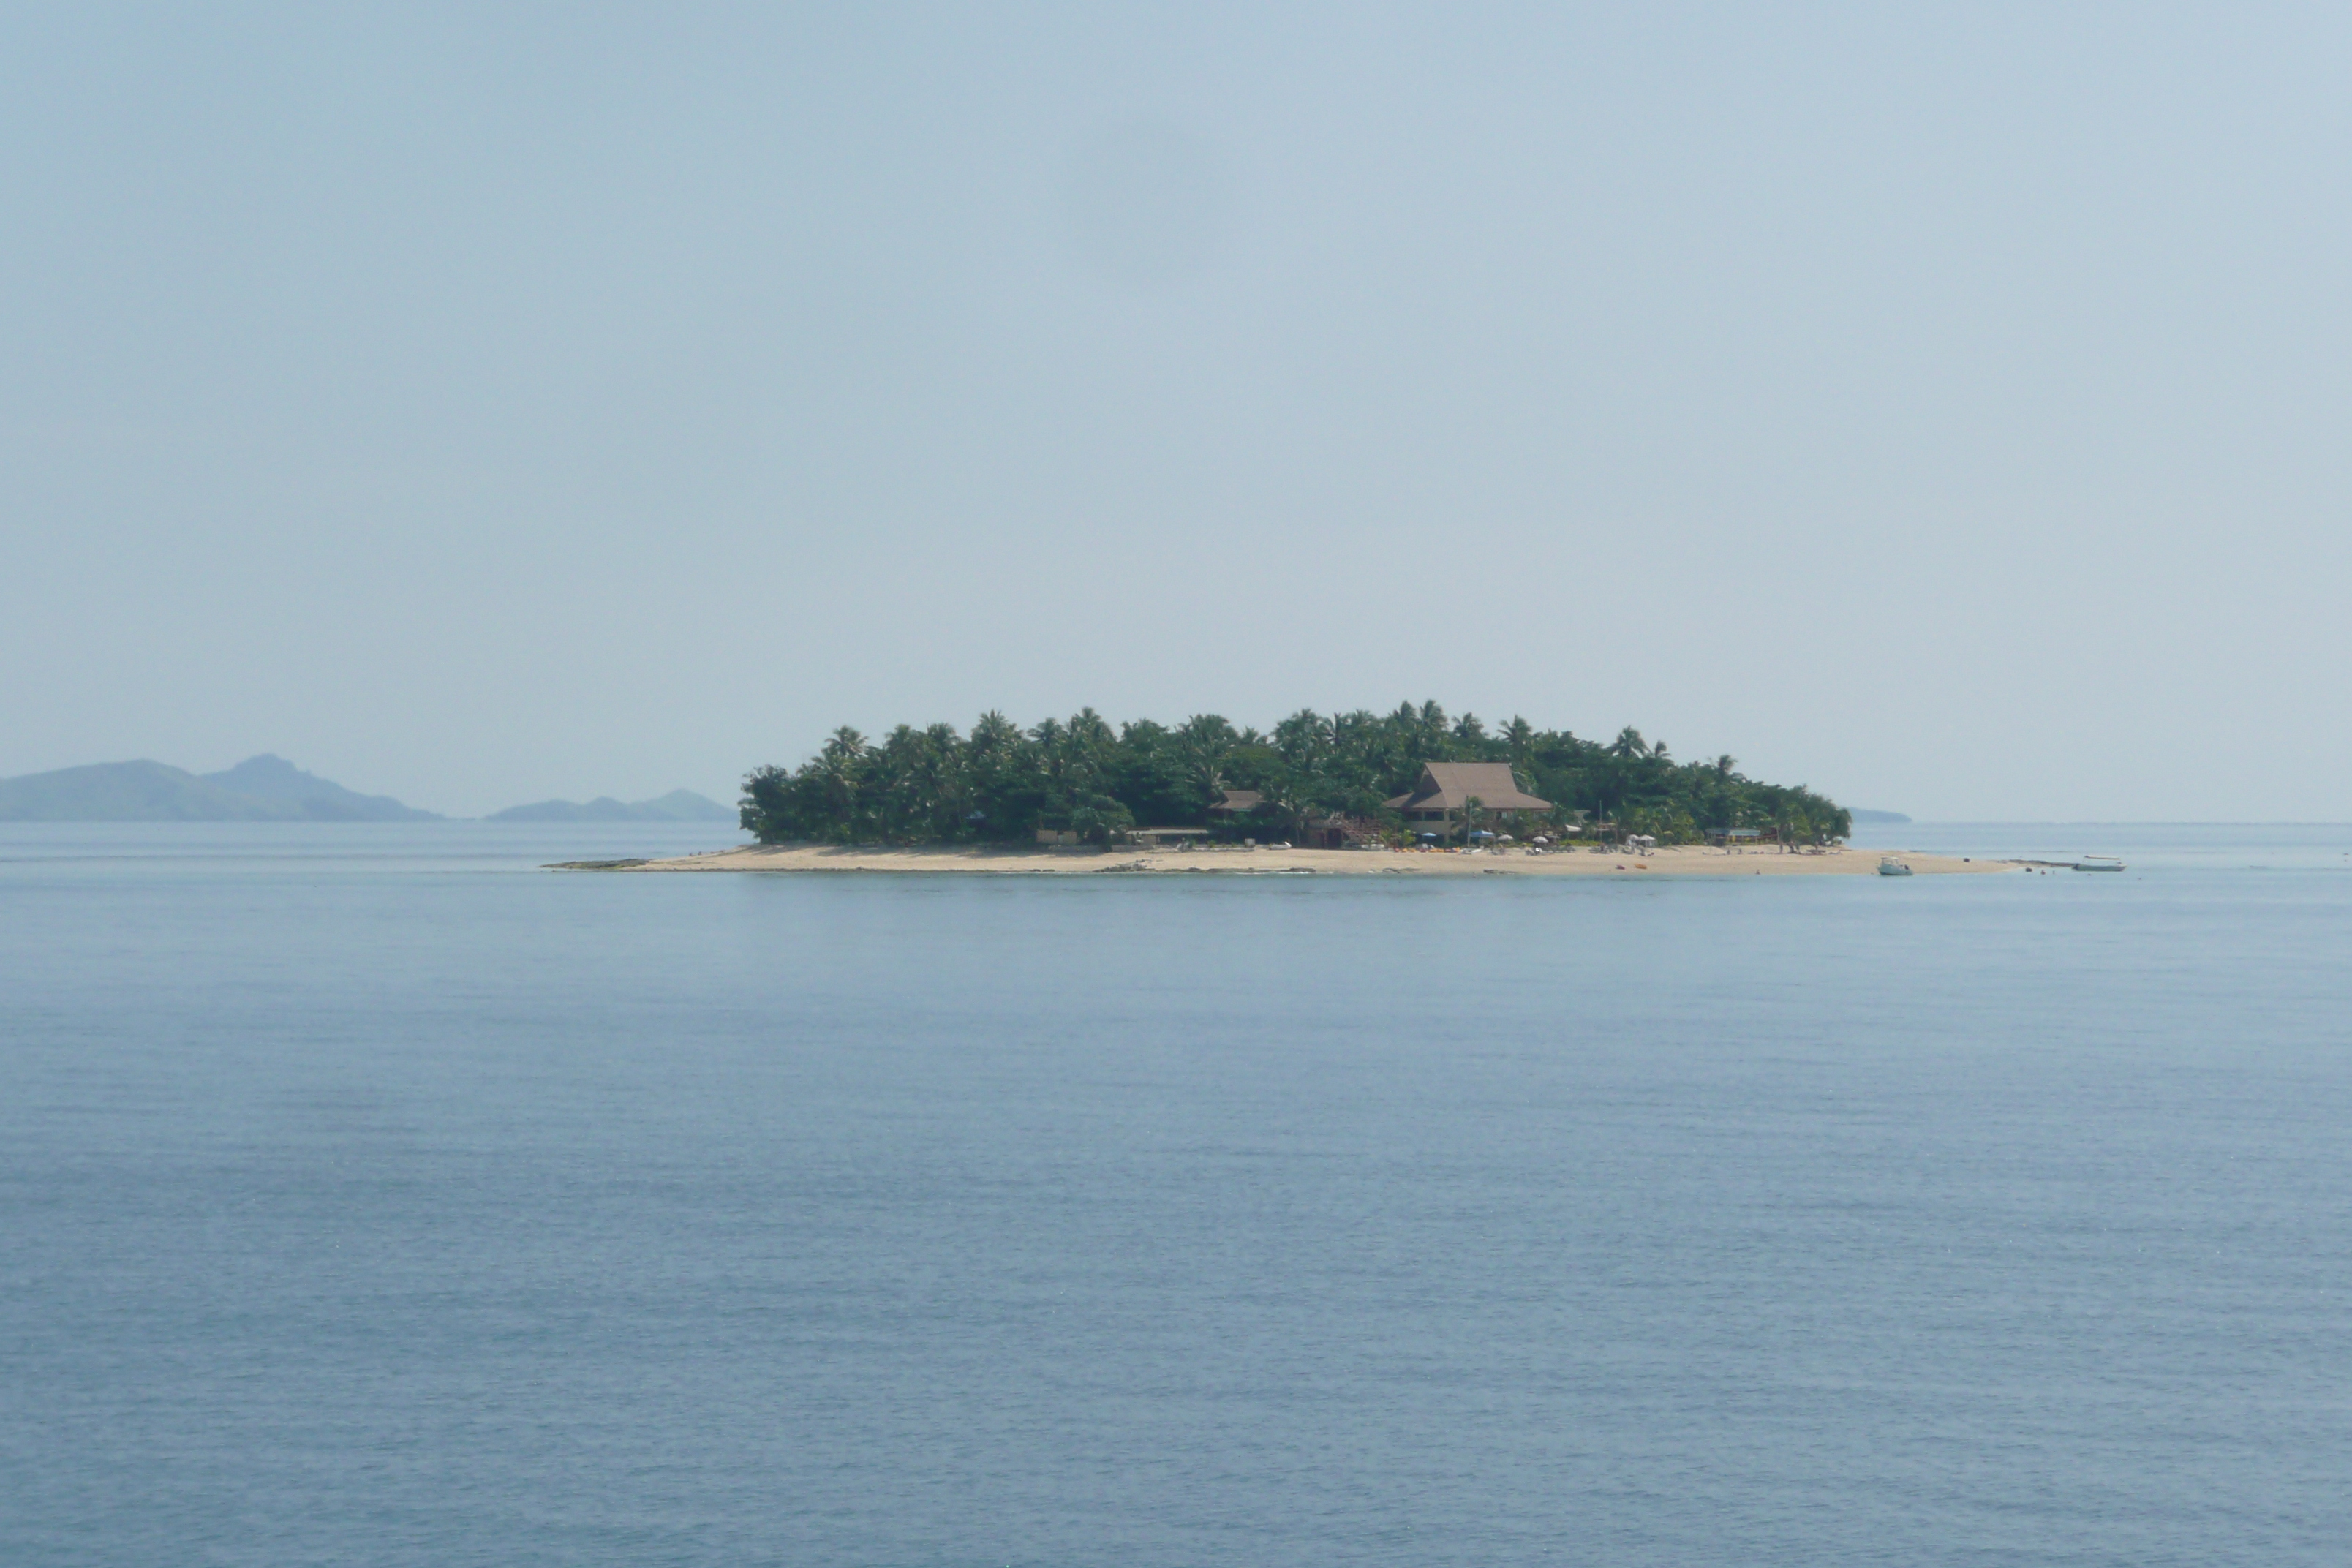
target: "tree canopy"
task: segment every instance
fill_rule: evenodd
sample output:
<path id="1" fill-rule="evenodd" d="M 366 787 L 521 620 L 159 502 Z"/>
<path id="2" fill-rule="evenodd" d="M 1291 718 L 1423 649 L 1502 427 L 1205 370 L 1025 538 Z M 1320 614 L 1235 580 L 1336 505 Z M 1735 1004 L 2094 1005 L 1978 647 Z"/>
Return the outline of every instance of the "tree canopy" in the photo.
<path id="1" fill-rule="evenodd" d="M 1293 714 L 1265 733 L 1203 714 L 1171 728 L 1146 719 L 1114 726 L 1091 709 L 1024 730 L 993 710 L 960 734 L 951 725 L 898 726 L 877 742 L 845 726 L 800 768 L 760 767 L 745 778 L 740 821 L 761 841 L 921 844 L 1033 840 L 1039 828 L 1067 832 L 1098 844 L 1136 827 L 1207 826 L 1223 791 L 1256 791 L 1262 801 L 1245 828 L 1264 835 L 1335 816 L 1403 833 L 1406 826 L 1383 803 L 1413 786 L 1425 762 L 1507 762 L 1528 792 L 1553 804 L 1556 826 L 1588 821 L 1674 843 L 1729 828 L 1773 829 L 1784 840 L 1841 839 L 1850 833 L 1850 813 L 1812 790 L 1749 780 L 1728 755 L 1686 763 L 1630 727 L 1607 742 L 1534 728 L 1522 717 L 1493 731 L 1473 713 L 1452 719 L 1433 701 L 1388 713 Z"/>

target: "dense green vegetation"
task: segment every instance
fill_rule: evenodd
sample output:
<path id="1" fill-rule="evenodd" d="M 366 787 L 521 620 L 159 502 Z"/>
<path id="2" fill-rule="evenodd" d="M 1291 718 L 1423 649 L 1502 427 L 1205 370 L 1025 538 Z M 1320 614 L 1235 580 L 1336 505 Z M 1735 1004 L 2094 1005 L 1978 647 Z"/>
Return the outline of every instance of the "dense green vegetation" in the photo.
<path id="1" fill-rule="evenodd" d="M 746 777 L 740 821 L 763 842 L 918 843 L 1031 841 L 1039 827 L 1068 831 L 1100 844 L 1132 827 L 1207 826 L 1222 789 L 1261 791 L 1265 801 L 1251 820 L 1223 826 L 1272 837 L 1328 815 L 1373 821 L 1404 837 L 1406 826 L 1382 802 L 1412 788 L 1424 762 L 1508 761 L 1529 793 L 1553 803 L 1558 823 L 1587 822 L 1592 830 L 1690 842 L 1712 828 L 1754 827 L 1802 842 L 1847 837 L 1850 813 L 1815 792 L 1747 779 L 1730 756 L 1683 763 L 1629 727 L 1608 743 L 1533 728 L 1522 718 L 1493 731 L 1473 714 L 1452 720 L 1433 701 L 1386 715 L 1296 713 L 1265 735 L 1207 714 L 1171 728 L 1143 720 L 1114 727 L 1091 710 L 1024 731 L 999 713 L 984 714 L 966 735 L 945 724 L 897 728 L 877 742 L 845 727 L 799 770 L 764 766 Z"/>

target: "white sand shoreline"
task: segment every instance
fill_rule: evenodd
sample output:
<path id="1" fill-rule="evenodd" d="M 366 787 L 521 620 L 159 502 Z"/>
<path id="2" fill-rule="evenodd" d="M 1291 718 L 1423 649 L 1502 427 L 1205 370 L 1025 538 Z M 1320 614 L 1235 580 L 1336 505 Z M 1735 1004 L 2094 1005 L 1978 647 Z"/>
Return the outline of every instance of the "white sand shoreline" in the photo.
<path id="1" fill-rule="evenodd" d="M 1219 847 L 1082 850 L 988 847 L 871 847 L 797 845 L 729 848 L 673 858 L 565 863 L 554 868 L 667 873 L 732 872 L 1028 875 L 1171 874 L 1284 874 L 1443 876 L 1643 876 L 1875 875 L 1882 858 L 1896 859 L 1921 875 L 1992 873 L 2019 869 L 2017 862 L 1906 852 L 1842 848 L 1799 853 L 1690 846 L 1658 848 L 1638 856 L 1579 848 L 1539 853 L 1518 847 L 1446 852 Z"/>

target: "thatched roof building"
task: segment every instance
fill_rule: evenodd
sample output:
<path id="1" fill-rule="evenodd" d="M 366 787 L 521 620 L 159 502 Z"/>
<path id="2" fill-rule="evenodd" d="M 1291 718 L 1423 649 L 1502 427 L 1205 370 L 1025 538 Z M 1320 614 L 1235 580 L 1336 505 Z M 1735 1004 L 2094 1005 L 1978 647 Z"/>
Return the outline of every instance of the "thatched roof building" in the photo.
<path id="1" fill-rule="evenodd" d="M 1425 763 L 1415 789 L 1385 803 L 1412 822 L 1447 823 L 1453 820 L 1474 797 L 1485 811 L 1508 813 L 1549 811 L 1552 804 L 1522 792 L 1507 763 Z"/>

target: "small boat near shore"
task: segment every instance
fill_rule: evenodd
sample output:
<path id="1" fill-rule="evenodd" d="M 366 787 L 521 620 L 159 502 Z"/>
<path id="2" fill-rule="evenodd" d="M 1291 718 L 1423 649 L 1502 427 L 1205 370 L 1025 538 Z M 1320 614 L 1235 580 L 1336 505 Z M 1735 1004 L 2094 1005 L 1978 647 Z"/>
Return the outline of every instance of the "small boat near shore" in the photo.
<path id="1" fill-rule="evenodd" d="M 1877 869 L 1878 875 L 1892 877 L 1908 877 L 1915 874 L 1911 867 L 1891 857 L 1881 857 Z"/>

